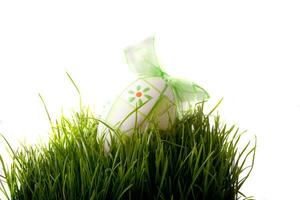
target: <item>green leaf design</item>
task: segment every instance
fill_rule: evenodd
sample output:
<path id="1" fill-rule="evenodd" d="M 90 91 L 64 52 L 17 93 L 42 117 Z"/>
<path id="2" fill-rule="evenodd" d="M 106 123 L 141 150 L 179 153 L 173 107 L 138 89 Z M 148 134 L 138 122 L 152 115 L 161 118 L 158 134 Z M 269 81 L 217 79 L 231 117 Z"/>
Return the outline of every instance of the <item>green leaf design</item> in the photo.
<path id="1" fill-rule="evenodd" d="M 137 85 L 136 89 L 139 90 L 141 89 L 141 86 L 139 85 Z"/>
<path id="2" fill-rule="evenodd" d="M 146 92 L 150 90 L 150 89 L 151 88 L 147 87 L 142 91 L 145 92 Z"/>
<path id="3" fill-rule="evenodd" d="M 143 103 L 141 99 L 138 100 L 138 104 L 140 107 Z"/>
<path id="4" fill-rule="evenodd" d="M 134 91 L 130 90 L 127 92 L 130 94 L 134 94 Z"/>
<path id="5" fill-rule="evenodd" d="M 133 102 L 135 99 L 135 97 L 130 97 L 128 100 L 129 102 Z"/>
<path id="6" fill-rule="evenodd" d="M 144 96 L 148 99 L 150 99 L 148 100 L 152 99 L 152 96 L 145 94 Z"/>

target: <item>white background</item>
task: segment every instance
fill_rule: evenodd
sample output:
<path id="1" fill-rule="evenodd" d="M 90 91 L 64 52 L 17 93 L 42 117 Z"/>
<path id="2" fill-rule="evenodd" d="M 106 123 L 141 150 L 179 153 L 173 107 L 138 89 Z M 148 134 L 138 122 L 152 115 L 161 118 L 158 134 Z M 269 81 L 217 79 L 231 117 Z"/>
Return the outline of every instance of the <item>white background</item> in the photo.
<path id="1" fill-rule="evenodd" d="M 299 75 L 300 59 L 300 5 L 295 1 L 284 0 L 220 1 L 189 2 L 161 1 L 106 1 L 110 3 L 96 1 L 0 1 L 0 130 L 15 147 L 19 142 L 35 143 L 38 139 L 47 140 L 48 136 L 49 124 L 38 94 L 42 94 L 53 118 L 59 117 L 63 108 L 64 113 L 78 109 L 78 98 L 65 73 L 70 72 L 82 91 L 84 103 L 92 108 L 99 115 L 103 107 L 135 77 L 128 69 L 123 52 L 124 48 L 151 35 L 156 35 L 157 52 L 161 63 L 169 74 L 195 81 L 205 88 L 212 97 L 209 104 L 215 104 L 219 98 L 224 97 L 219 112 L 225 122 L 238 125 L 243 130 L 248 130 L 246 138 L 257 136 L 258 142 L 255 170 L 242 190 L 248 195 L 253 195 L 259 200 L 299 199 L 299 167 L 300 83 Z M 1 154 L 4 154 L 3 142 L 0 143 Z"/>

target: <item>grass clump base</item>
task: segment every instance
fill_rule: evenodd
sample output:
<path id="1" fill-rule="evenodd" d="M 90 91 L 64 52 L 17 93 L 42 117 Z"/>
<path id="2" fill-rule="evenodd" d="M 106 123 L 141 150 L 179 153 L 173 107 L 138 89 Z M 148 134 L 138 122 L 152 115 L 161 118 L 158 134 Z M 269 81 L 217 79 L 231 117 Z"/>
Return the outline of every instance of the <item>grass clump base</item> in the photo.
<path id="1" fill-rule="evenodd" d="M 238 147 L 241 134 L 234 126 L 221 125 L 219 116 L 211 118 L 211 113 L 203 114 L 203 103 L 194 110 L 188 113 L 181 119 L 176 121 L 172 129 L 166 132 L 151 127 L 145 131 L 136 130 L 130 138 L 124 136 L 117 130 L 112 130 L 112 133 L 119 136 L 112 140 L 111 150 L 108 156 L 103 149 L 103 138 L 97 140 L 97 127 L 99 122 L 88 109 L 83 109 L 69 118 L 63 116 L 53 125 L 49 143 L 33 146 L 23 146 L 16 150 L 10 149 L 12 157 L 12 164 L 7 166 L 0 155 L 4 175 L 3 173 L 0 178 L 1 182 L 0 189 L 7 199 L 18 200 L 70 200 L 133 199 L 187 199 L 222 200 L 251 199 L 240 192 L 241 187 L 248 177 L 252 169 L 255 153 L 255 145 L 250 145 L 250 142 L 242 148 Z"/>

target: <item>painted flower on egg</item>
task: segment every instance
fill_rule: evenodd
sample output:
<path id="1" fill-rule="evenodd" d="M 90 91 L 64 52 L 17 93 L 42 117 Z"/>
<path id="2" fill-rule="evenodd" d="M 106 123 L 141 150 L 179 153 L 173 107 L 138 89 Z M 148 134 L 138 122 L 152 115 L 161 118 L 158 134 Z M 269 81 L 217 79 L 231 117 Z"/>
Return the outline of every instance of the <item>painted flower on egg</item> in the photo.
<path id="1" fill-rule="evenodd" d="M 139 106 L 143 105 L 147 100 L 151 100 L 152 98 L 153 97 L 147 94 L 150 89 L 149 87 L 142 88 L 140 85 L 137 85 L 135 89 L 136 90 L 131 90 L 131 89 L 127 92 L 131 95 L 128 100 L 130 103 L 134 103 L 134 102 Z"/>

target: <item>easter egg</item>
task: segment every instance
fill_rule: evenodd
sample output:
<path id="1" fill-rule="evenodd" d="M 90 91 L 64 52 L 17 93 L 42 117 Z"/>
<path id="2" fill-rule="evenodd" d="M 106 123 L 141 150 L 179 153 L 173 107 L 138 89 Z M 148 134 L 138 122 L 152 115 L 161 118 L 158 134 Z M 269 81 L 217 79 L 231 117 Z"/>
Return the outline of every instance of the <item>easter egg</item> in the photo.
<path id="1" fill-rule="evenodd" d="M 130 136 L 135 129 L 138 128 L 145 130 L 150 123 L 155 125 L 162 130 L 167 130 L 171 127 L 175 120 L 176 114 L 176 109 L 174 101 L 174 95 L 171 88 L 167 84 L 165 80 L 159 77 L 149 77 L 145 78 L 140 78 L 132 83 L 116 98 L 107 114 L 103 120 L 106 124 L 116 129 L 122 130 L 121 132 Z M 98 135 L 101 136 L 105 133 L 105 149 L 108 150 L 109 148 L 107 143 L 110 143 L 111 139 L 108 133 L 109 128 L 103 124 L 99 124 L 98 129 Z"/>
<path id="2" fill-rule="evenodd" d="M 123 133 L 130 136 L 136 129 L 145 130 L 151 123 L 161 130 L 168 130 L 173 124 L 177 114 L 179 118 L 185 104 L 191 105 L 191 102 L 206 100 L 209 96 L 205 90 L 193 82 L 172 77 L 162 70 L 154 50 L 154 37 L 150 37 L 139 43 L 125 49 L 126 60 L 130 68 L 139 78 L 128 86 L 116 99 L 113 103 L 109 111 L 102 120 L 98 127 L 98 136 L 104 136 L 104 150 L 108 153 L 112 134 L 110 129 L 119 130 Z"/>

